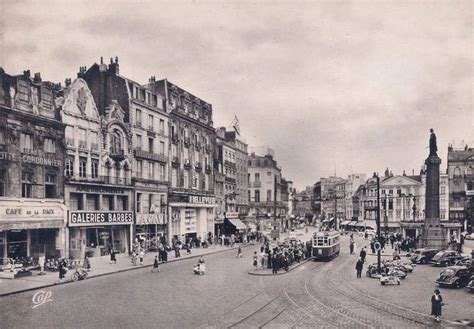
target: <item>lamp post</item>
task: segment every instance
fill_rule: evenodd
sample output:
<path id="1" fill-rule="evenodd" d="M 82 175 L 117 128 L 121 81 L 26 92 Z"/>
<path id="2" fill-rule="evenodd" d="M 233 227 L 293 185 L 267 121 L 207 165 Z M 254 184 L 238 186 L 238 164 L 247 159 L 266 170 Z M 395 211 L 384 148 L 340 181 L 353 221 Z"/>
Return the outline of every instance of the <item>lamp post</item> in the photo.
<path id="1" fill-rule="evenodd" d="M 376 180 L 377 184 L 377 210 L 376 219 L 377 233 L 376 231 L 377 237 L 377 241 L 380 245 L 381 236 L 380 238 L 380 180 L 378 175 L 374 172 L 373 176 Z M 377 249 L 377 273 L 381 273 L 381 249 L 380 247 L 378 251 Z"/>

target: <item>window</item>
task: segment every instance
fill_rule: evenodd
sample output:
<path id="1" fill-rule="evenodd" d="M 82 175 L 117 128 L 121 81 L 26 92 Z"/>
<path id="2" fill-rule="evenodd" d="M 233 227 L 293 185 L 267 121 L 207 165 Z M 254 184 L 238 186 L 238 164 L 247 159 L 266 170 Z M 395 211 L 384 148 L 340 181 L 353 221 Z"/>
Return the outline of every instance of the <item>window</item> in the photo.
<path id="1" fill-rule="evenodd" d="M 79 177 L 86 177 L 87 169 L 87 158 L 83 157 L 80 157 L 79 160 Z"/>
<path id="2" fill-rule="evenodd" d="M 0 130 L 0 145 L 5 145 L 5 132 L 2 130 Z"/>
<path id="3" fill-rule="evenodd" d="M 56 187 L 56 175 L 54 174 L 47 173 L 45 176 L 45 198 L 55 198 L 56 196 L 55 185 Z"/>
<path id="4" fill-rule="evenodd" d="M 138 134 L 136 135 L 137 139 L 137 143 L 136 148 L 139 150 L 143 149 L 142 148 L 142 136 Z"/>
<path id="5" fill-rule="evenodd" d="M 397 189 L 397 195 L 400 196 L 402 192 L 402 190 L 401 189 Z"/>
<path id="6" fill-rule="evenodd" d="M 136 209 L 137 213 L 143 212 L 142 211 L 141 206 L 142 202 L 141 201 L 142 197 L 142 193 L 137 193 L 136 196 L 137 199 L 136 204 Z"/>
<path id="7" fill-rule="evenodd" d="M 83 194 L 79 193 L 71 193 L 70 196 L 70 209 L 73 210 L 84 210 L 84 203 Z"/>
<path id="8" fill-rule="evenodd" d="M 393 199 L 389 199 L 388 202 L 388 208 L 389 210 L 393 210 Z"/>
<path id="9" fill-rule="evenodd" d="M 70 177 L 74 175 L 74 157 L 68 156 L 66 160 L 66 176 Z"/>
<path id="10" fill-rule="evenodd" d="M 248 201 L 251 202 L 251 190 L 248 190 Z"/>
<path id="11" fill-rule="evenodd" d="M 149 138 L 148 141 L 149 153 L 154 153 L 154 138 Z"/>
<path id="12" fill-rule="evenodd" d="M 33 150 L 34 149 L 33 142 L 33 136 L 29 134 L 21 133 L 20 138 L 20 145 L 21 151 L 29 150 Z"/>
<path id="13" fill-rule="evenodd" d="M 177 171 L 176 169 L 172 169 L 171 178 L 171 183 L 172 187 L 177 187 Z"/>
<path id="14" fill-rule="evenodd" d="M 91 143 L 90 143 L 92 152 L 93 151 L 98 151 L 99 149 L 99 140 L 98 133 L 96 132 L 90 132 L 89 134 Z"/>
<path id="15" fill-rule="evenodd" d="M 161 181 L 165 181 L 166 180 L 165 177 L 165 165 L 161 164 L 159 166 L 159 178 Z"/>
<path id="16" fill-rule="evenodd" d="M 147 161 L 143 161 L 143 171 L 141 177 L 145 179 L 149 179 L 150 175 L 149 177 L 149 170 L 151 166 L 151 165 L 152 164 Z"/>
<path id="17" fill-rule="evenodd" d="M 391 188 L 389 191 L 389 195 L 393 195 L 393 191 Z"/>
<path id="18" fill-rule="evenodd" d="M 255 190 L 255 202 L 260 202 L 260 192 L 259 190 Z"/>
<path id="19" fill-rule="evenodd" d="M 34 176 L 32 172 L 22 172 L 22 197 L 25 198 L 30 198 L 32 197 L 32 193 L 33 179 Z"/>
<path id="20" fill-rule="evenodd" d="M 50 89 L 42 87 L 41 90 L 41 99 L 43 107 L 48 108 L 50 108 L 52 104 L 52 92 Z"/>
<path id="21" fill-rule="evenodd" d="M 44 151 L 47 153 L 56 153 L 56 145 L 55 140 L 49 138 L 45 138 L 44 147 Z"/>
<path id="22" fill-rule="evenodd" d="M 440 194 L 443 195 L 446 193 L 446 187 L 445 186 L 441 186 L 440 189 Z"/>
<path id="23" fill-rule="evenodd" d="M 184 188 L 189 188 L 189 178 L 188 171 L 184 171 Z"/>
<path id="24" fill-rule="evenodd" d="M 272 190 L 267 190 L 267 201 L 272 201 Z"/>
<path id="25" fill-rule="evenodd" d="M 87 149 L 87 134 L 86 129 L 79 128 L 78 130 L 79 144 L 79 148 L 82 149 Z"/>
<path id="26" fill-rule="evenodd" d="M 396 210 L 396 219 L 400 219 L 401 213 L 401 211 L 400 210 Z"/>
<path id="27" fill-rule="evenodd" d="M 260 180 L 260 174 L 259 173 L 255 173 L 255 182 L 259 182 Z"/>
<path id="28" fill-rule="evenodd" d="M 149 128 L 147 128 L 151 131 L 154 131 L 154 119 L 153 115 L 150 114 L 148 117 L 148 122 Z"/>
<path id="29" fill-rule="evenodd" d="M 164 155 L 165 151 L 165 143 L 164 141 L 160 141 L 159 152 L 160 154 Z"/>
<path id="30" fill-rule="evenodd" d="M 92 159 L 91 162 L 91 174 L 92 178 L 98 178 L 99 174 L 99 160 L 97 159 Z"/>
<path id="31" fill-rule="evenodd" d="M 30 94 L 29 85 L 27 81 L 23 80 L 19 80 L 18 88 L 19 98 L 22 101 L 28 102 L 30 98 Z"/>
<path id="32" fill-rule="evenodd" d="M 142 125 L 142 111 L 140 109 L 136 109 L 136 119 L 135 117 L 136 122 L 136 126 L 141 127 Z"/>
<path id="33" fill-rule="evenodd" d="M 6 170 L 4 169 L 0 169 L 0 196 L 6 196 Z"/>
<path id="34" fill-rule="evenodd" d="M 137 177 L 142 177 L 143 171 L 143 164 L 141 160 L 137 160 Z"/>
<path id="35" fill-rule="evenodd" d="M 164 129 L 165 123 L 163 119 L 160 119 L 159 122 L 159 132 L 160 134 L 164 134 Z"/>
<path id="36" fill-rule="evenodd" d="M 123 153 L 123 141 L 121 133 L 116 129 L 110 134 L 110 153 L 115 154 Z"/>

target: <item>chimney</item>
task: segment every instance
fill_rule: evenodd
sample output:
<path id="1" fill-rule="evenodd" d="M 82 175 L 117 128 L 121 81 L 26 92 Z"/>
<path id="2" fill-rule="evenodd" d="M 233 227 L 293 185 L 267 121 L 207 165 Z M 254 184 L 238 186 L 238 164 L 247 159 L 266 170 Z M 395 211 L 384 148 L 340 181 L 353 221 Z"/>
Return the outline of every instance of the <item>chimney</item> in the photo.
<path id="1" fill-rule="evenodd" d="M 25 70 L 24 72 L 23 70 L 23 74 L 26 78 L 30 78 L 31 74 L 30 75 L 30 70 Z"/>
<path id="2" fill-rule="evenodd" d="M 68 79 L 65 79 L 65 86 L 68 87 L 71 83 L 71 79 L 70 78 L 66 78 Z"/>
<path id="3" fill-rule="evenodd" d="M 79 69 L 79 73 L 77 75 L 78 78 L 83 78 L 85 74 L 86 70 L 87 72 L 87 67 L 85 66 L 81 66 Z"/>
<path id="4" fill-rule="evenodd" d="M 414 173 L 414 169 L 412 169 L 412 176 L 416 175 Z"/>
<path id="5" fill-rule="evenodd" d="M 105 72 L 107 70 L 107 66 L 108 65 L 104 64 L 103 57 L 100 57 L 99 71 L 101 72 Z"/>
<path id="6" fill-rule="evenodd" d="M 38 73 L 34 73 L 34 81 L 35 83 L 39 83 L 43 80 L 41 80 L 41 75 L 38 71 Z"/>
<path id="7" fill-rule="evenodd" d="M 404 169 L 403 172 L 403 176 L 406 176 L 406 173 Z"/>
<path id="8" fill-rule="evenodd" d="M 115 61 L 114 63 L 112 56 L 110 59 L 109 70 L 109 72 L 115 75 L 119 74 L 119 70 L 118 57 L 115 57 Z"/>

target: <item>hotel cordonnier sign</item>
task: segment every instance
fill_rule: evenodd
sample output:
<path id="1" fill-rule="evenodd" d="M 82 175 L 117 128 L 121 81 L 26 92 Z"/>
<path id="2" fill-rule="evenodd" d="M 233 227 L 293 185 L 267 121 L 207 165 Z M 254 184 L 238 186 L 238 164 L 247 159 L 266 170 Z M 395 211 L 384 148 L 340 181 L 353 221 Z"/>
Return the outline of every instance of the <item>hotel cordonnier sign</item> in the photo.
<path id="1" fill-rule="evenodd" d="M 83 211 L 71 211 L 69 217 L 69 226 L 86 226 L 109 225 L 128 225 L 133 224 L 133 216 L 132 212 L 126 211 L 111 211 L 107 212 Z"/>

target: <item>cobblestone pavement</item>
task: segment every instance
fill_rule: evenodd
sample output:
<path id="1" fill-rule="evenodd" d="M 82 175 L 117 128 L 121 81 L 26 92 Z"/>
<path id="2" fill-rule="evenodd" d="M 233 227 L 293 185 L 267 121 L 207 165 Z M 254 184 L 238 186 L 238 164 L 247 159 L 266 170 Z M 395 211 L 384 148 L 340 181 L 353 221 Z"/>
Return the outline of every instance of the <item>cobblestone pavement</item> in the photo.
<path id="1" fill-rule="evenodd" d="M 196 258 L 160 265 L 161 273 L 151 273 L 150 267 L 43 289 L 51 293 L 51 301 L 33 308 L 32 300 L 36 290 L 0 298 L 0 307 L 2 311 L 0 328 L 105 328 L 270 328 L 335 328 L 339 327 L 356 328 L 402 328 L 433 327 L 434 323 L 427 315 L 429 311 L 429 298 L 434 287 L 433 276 L 439 269 L 418 266 L 400 286 L 381 286 L 377 280 L 366 278 L 356 279 L 354 271 L 356 256 L 347 254 L 347 237 L 343 237 L 342 255 L 328 263 L 308 262 L 283 276 L 252 276 L 247 274 L 252 265 L 252 253 L 260 248 L 256 245 L 243 249 L 244 258 L 235 258 L 235 250 L 205 256 L 207 274 L 200 276 L 194 275 L 191 270 Z M 451 320 L 468 317 L 472 312 L 472 296 L 465 291 L 443 289 L 442 293 L 448 304 L 444 310 L 444 317 Z"/>

